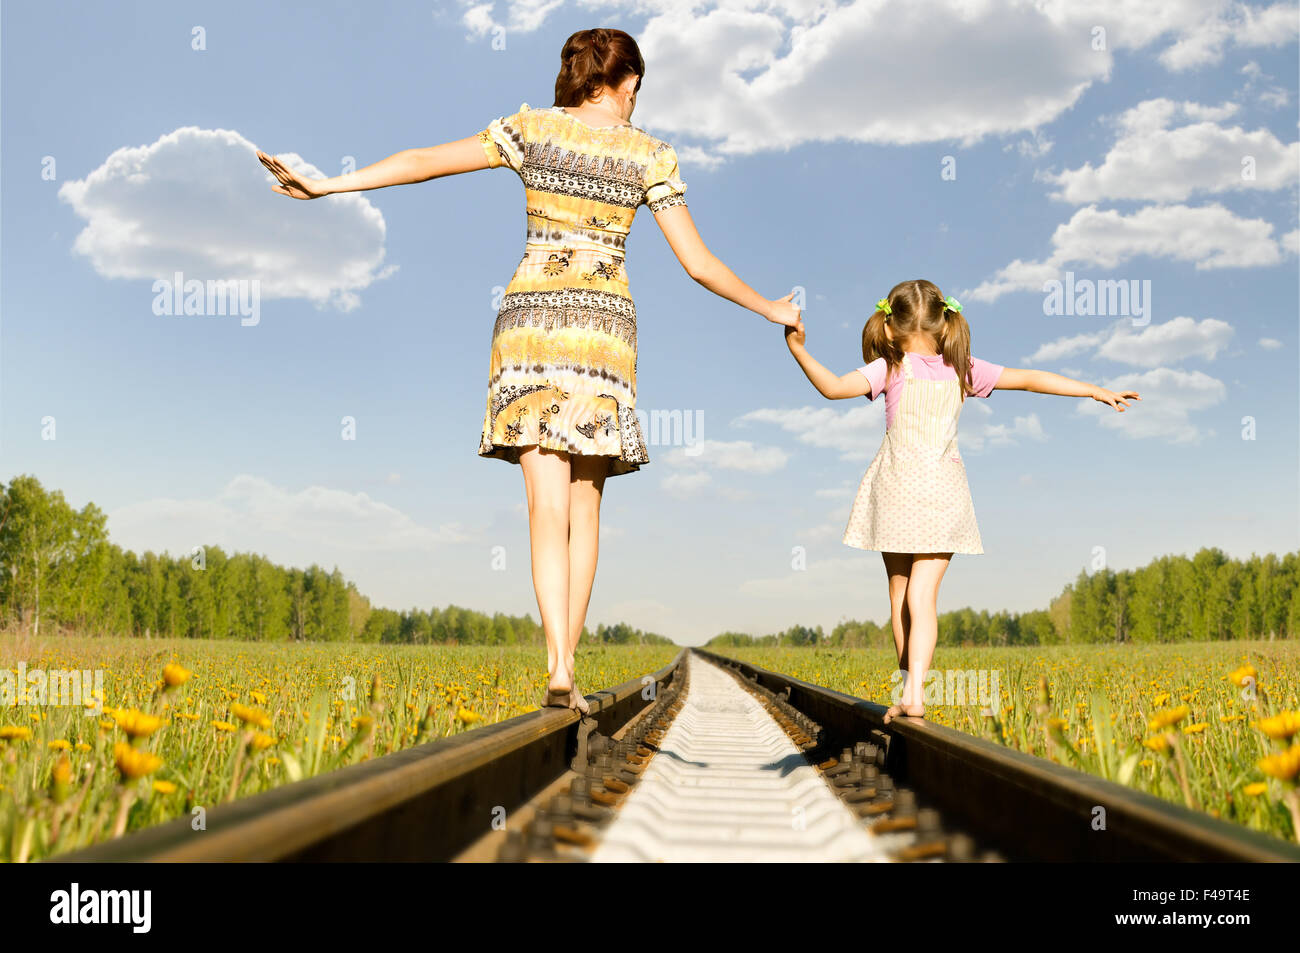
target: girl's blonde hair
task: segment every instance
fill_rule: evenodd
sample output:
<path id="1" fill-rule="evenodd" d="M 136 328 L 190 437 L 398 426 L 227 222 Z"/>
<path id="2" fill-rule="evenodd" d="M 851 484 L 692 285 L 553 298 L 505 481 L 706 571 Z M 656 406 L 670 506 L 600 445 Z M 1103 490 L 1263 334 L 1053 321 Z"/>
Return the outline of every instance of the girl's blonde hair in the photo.
<path id="1" fill-rule="evenodd" d="M 969 326 L 960 311 L 949 309 L 939 288 L 929 280 L 918 279 L 901 282 L 892 289 L 886 298 L 889 314 L 879 308 L 868 318 L 862 333 L 863 360 L 868 363 L 883 357 L 887 365 L 887 376 L 901 367 L 903 354 L 902 343 L 912 334 L 921 333 L 929 336 L 946 363 L 955 370 L 962 387 L 962 398 L 973 393 L 972 370 Z M 886 334 L 886 326 L 892 330 L 893 341 Z"/>

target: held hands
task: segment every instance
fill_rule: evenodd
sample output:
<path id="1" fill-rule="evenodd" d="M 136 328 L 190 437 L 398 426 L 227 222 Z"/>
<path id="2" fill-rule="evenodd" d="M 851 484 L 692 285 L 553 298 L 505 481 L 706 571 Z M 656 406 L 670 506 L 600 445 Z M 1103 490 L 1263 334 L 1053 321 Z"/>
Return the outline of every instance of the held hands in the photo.
<path id="1" fill-rule="evenodd" d="M 784 329 L 785 339 L 788 346 L 792 351 L 796 348 L 802 348 L 806 340 L 806 334 L 804 325 L 801 318 L 792 326 L 786 326 Z"/>
<path id="2" fill-rule="evenodd" d="M 321 197 L 330 193 L 321 187 L 324 180 L 306 180 L 285 166 L 276 158 L 257 149 L 256 154 L 262 163 L 277 179 L 278 183 L 272 186 L 273 191 L 301 200 L 308 200 Z"/>
<path id="3" fill-rule="evenodd" d="M 1114 392 L 1101 387 L 1094 387 L 1091 396 L 1096 400 L 1112 407 L 1118 412 L 1123 412 L 1128 408 L 1127 400 L 1142 400 L 1137 392 L 1133 391 Z"/>
<path id="4" fill-rule="evenodd" d="M 769 302 L 765 315 L 769 321 L 789 327 L 795 326 L 800 321 L 801 309 L 792 302 L 794 291 L 790 294 L 780 299 Z"/>

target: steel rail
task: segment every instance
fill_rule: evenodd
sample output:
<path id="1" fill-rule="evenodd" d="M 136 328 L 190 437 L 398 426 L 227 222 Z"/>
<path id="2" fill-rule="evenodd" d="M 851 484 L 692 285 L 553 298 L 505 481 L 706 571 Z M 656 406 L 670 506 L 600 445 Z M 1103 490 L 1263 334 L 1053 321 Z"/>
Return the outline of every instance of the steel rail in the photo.
<path id="1" fill-rule="evenodd" d="M 415 861 L 449 860 L 491 827 L 494 809 L 514 810 L 567 771 L 578 747 L 581 718 L 572 710 L 545 709 L 323 774 L 210 809 L 204 830 L 194 830 L 188 816 L 87 848 L 49 858 L 47 862 Z M 608 736 L 653 702 L 653 696 L 672 680 L 685 650 L 670 664 L 652 674 L 587 696 L 597 730 Z M 655 693 L 644 691 L 652 678 L 657 685 Z"/>
<path id="2" fill-rule="evenodd" d="M 891 774 L 906 781 L 948 817 L 999 849 L 1009 860 L 1057 862 L 1300 862 L 1300 847 L 1080 771 L 920 719 L 898 718 L 885 725 L 883 706 L 709 651 L 695 648 L 700 655 L 777 694 L 788 694 L 788 704 L 822 726 L 821 750 L 831 752 L 883 735 L 888 740 L 886 762 Z"/>

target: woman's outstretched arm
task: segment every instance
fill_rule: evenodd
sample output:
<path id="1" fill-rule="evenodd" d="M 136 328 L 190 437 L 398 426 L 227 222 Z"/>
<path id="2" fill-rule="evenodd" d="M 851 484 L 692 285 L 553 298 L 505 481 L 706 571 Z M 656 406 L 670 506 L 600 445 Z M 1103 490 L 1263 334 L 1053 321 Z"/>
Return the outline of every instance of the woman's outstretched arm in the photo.
<path id="1" fill-rule="evenodd" d="M 1099 386 L 1079 381 L 1046 371 L 1031 369 L 1003 368 L 994 389 L 1021 390 L 1037 393 L 1065 396 L 1088 397 L 1107 404 L 1122 413 L 1128 407 L 1127 400 L 1142 400 L 1136 391 L 1114 392 Z"/>
<path id="2" fill-rule="evenodd" d="M 791 302 L 793 293 L 780 299 L 772 300 L 766 299 L 738 277 L 706 247 L 685 205 L 674 205 L 655 214 L 655 218 L 676 257 L 691 278 L 712 292 L 762 316 L 775 323 L 792 326 L 799 320 L 800 309 Z"/>
<path id="3" fill-rule="evenodd" d="M 272 190 L 298 199 L 312 199 L 334 193 L 369 190 L 404 184 L 417 183 L 440 177 L 488 168 L 488 162 L 480 138 L 476 135 L 435 146 L 403 150 L 364 168 L 336 177 L 321 179 L 304 179 L 274 157 L 257 150 L 258 159 L 277 178 L 277 184 L 272 186 Z"/>
<path id="4" fill-rule="evenodd" d="M 833 400 L 870 395 L 871 386 L 866 377 L 856 370 L 841 377 L 836 375 L 814 358 L 805 348 L 806 334 L 803 322 L 799 320 L 796 325 L 785 329 L 785 338 L 789 349 L 809 380 L 824 397 Z"/>

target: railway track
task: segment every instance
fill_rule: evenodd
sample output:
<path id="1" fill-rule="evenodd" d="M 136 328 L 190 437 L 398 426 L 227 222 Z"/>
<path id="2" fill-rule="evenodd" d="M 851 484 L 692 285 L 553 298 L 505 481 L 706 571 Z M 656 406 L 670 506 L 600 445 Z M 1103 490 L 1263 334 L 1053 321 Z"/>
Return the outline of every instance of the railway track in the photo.
<path id="1" fill-rule="evenodd" d="M 516 862 L 739 861 L 991 862 L 1010 861 L 1299 861 L 1300 849 L 1271 837 L 1194 812 L 1130 789 L 936 725 L 903 717 L 886 726 L 879 705 L 701 650 L 686 650 L 659 672 L 589 696 L 590 717 L 563 710 L 543 710 L 213 808 L 199 832 L 184 818 L 48 861 L 57 862 L 225 861 L 511 861 Z"/>

